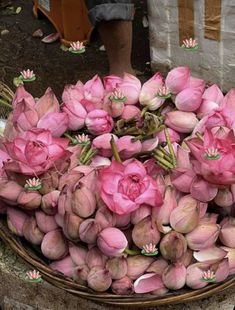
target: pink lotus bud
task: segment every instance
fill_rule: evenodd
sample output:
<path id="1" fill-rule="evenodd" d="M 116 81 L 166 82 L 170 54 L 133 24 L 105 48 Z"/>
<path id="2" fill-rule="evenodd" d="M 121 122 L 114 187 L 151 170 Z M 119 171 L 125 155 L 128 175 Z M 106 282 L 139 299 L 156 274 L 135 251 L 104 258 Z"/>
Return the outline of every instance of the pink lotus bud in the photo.
<path id="1" fill-rule="evenodd" d="M 158 139 L 156 136 L 155 138 L 149 139 L 146 140 L 142 142 L 142 147 L 141 152 L 148 152 L 152 151 L 157 147 L 159 143 L 158 144 Z"/>
<path id="2" fill-rule="evenodd" d="M 187 241 L 188 247 L 193 250 L 200 250 L 208 248 L 214 245 L 216 241 L 218 238 L 220 231 L 220 226 L 216 224 L 210 223 L 199 223 L 199 225 L 192 231 L 185 236 Z"/>
<path id="3" fill-rule="evenodd" d="M 173 262 L 175 262 L 181 258 L 186 253 L 187 247 L 187 243 L 183 235 L 177 232 L 173 231 L 172 231 L 163 237 L 160 243 L 160 251 L 163 257 L 164 258 Z"/>
<path id="4" fill-rule="evenodd" d="M 190 77 L 189 87 L 195 89 L 199 90 L 203 93 L 205 89 L 205 81 L 202 79 L 197 78 L 193 77 Z"/>
<path id="5" fill-rule="evenodd" d="M 121 137 L 117 142 L 117 146 L 119 154 L 121 158 L 126 159 L 130 158 L 141 151 L 142 146 L 140 141 L 132 142 L 132 138 L 133 140 L 134 136 L 129 136 L 128 135 Z"/>
<path id="6" fill-rule="evenodd" d="M 44 237 L 42 241 L 41 248 L 43 255 L 49 259 L 54 260 L 58 260 L 64 257 L 68 252 L 68 246 L 66 241 L 60 230 L 56 229 L 58 230 L 51 231 L 47 233 Z"/>
<path id="7" fill-rule="evenodd" d="M 149 274 L 145 274 L 138 278 L 134 283 L 134 289 L 135 293 L 141 293 L 139 294 L 148 293 L 163 288 L 164 286 L 161 276 L 158 275 L 154 273 L 147 273 Z"/>
<path id="8" fill-rule="evenodd" d="M 226 258 L 221 261 L 216 263 L 215 263 L 211 266 L 211 270 L 214 271 L 215 275 L 215 278 L 217 283 L 226 280 L 229 274 L 229 263 L 227 258 Z"/>
<path id="9" fill-rule="evenodd" d="M 131 213 L 131 223 L 134 225 L 138 223 L 143 219 L 151 215 L 152 209 L 152 207 L 142 204 L 144 205 L 142 205 L 136 210 Z M 161 207 L 162 209 L 162 206 Z"/>
<path id="10" fill-rule="evenodd" d="M 59 175 L 53 171 L 48 171 L 43 174 L 43 178 L 42 189 L 40 189 L 40 193 L 43 195 L 49 194 L 50 193 L 57 189 L 59 184 Z"/>
<path id="11" fill-rule="evenodd" d="M 94 290 L 99 292 L 103 292 L 107 290 L 111 285 L 112 284 L 112 280 L 110 275 L 109 272 L 102 267 L 100 266 L 96 266 L 91 269 L 88 275 L 87 280 L 88 286 Z"/>
<path id="12" fill-rule="evenodd" d="M 157 228 L 157 226 L 156 222 L 152 217 L 148 216 L 135 225 L 132 232 L 132 238 L 136 246 L 137 246 L 142 249 L 143 247 L 144 246 L 151 243 L 151 244 L 155 245 L 159 242 L 160 238 L 160 234 Z"/>
<path id="13" fill-rule="evenodd" d="M 91 216 L 94 212 L 96 208 L 96 198 L 94 193 L 85 186 L 81 186 L 81 188 L 75 190 L 72 195 L 72 209 L 74 213 L 84 218 L 87 218 Z"/>
<path id="14" fill-rule="evenodd" d="M 128 268 L 127 272 L 127 276 L 132 279 L 135 280 L 145 273 L 145 272 L 153 262 L 155 260 L 153 257 L 149 257 L 140 255 L 136 255 L 134 256 L 129 256 L 127 259 Z"/>
<path id="15" fill-rule="evenodd" d="M 72 260 L 70 256 L 66 256 L 66 257 L 60 260 L 53 262 L 49 265 L 51 269 L 58 271 L 66 276 L 75 279 L 73 280 L 77 280 L 77 275 L 76 266 Z"/>
<path id="16" fill-rule="evenodd" d="M 23 234 L 26 240 L 33 244 L 38 245 L 40 245 L 43 239 L 44 235 L 45 234 L 41 232 L 37 225 L 36 220 L 34 217 L 28 217 L 25 221 L 23 227 Z"/>
<path id="17" fill-rule="evenodd" d="M 63 231 L 67 238 L 73 241 L 79 241 L 80 239 L 79 230 L 81 225 L 83 221 L 83 219 L 78 216 L 77 215 L 72 213 L 66 212 L 64 216 Z"/>
<path id="18" fill-rule="evenodd" d="M 234 231 L 235 233 L 235 218 L 231 217 L 227 218 L 224 218 L 222 222 L 220 223 L 221 227 L 221 232 L 220 230 L 219 238 L 223 245 L 224 245 L 231 248 L 235 248 Z"/>
<path id="19" fill-rule="evenodd" d="M 121 279 L 113 281 L 111 287 L 113 293 L 119 295 L 130 295 L 134 293 L 133 288 L 133 283 L 131 279 L 128 277 L 126 276 Z"/>
<path id="20" fill-rule="evenodd" d="M 218 206 L 226 208 L 232 205 L 234 201 L 232 193 L 229 189 L 230 188 L 226 188 L 224 189 L 219 189 L 217 194 L 215 198 L 214 197 L 214 201 Z"/>
<path id="21" fill-rule="evenodd" d="M 114 221 L 116 222 L 115 226 L 118 228 L 120 228 L 125 229 L 129 227 L 130 223 L 130 214 L 125 214 L 121 215 L 117 214 L 114 213 Z"/>
<path id="22" fill-rule="evenodd" d="M 7 208 L 7 221 L 8 227 L 11 231 L 12 232 L 18 236 L 23 236 L 23 227 L 25 222 L 28 217 L 29 216 L 22 211 L 14 208 L 8 207 Z"/>
<path id="23" fill-rule="evenodd" d="M 100 155 L 106 157 L 111 157 L 112 155 L 111 142 L 110 144 L 112 137 L 116 143 L 118 139 L 118 137 L 112 134 L 108 133 L 105 134 L 103 134 L 95 138 L 92 142 L 92 146 L 96 149 L 97 149 Z"/>
<path id="24" fill-rule="evenodd" d="M 163 271 L 168 267 L 168 262 L 162 258 L 159 258 L 151 264 L 147 269 L 146 272 L 150 273 L 154 273 L 160 275 L 162 275 Z"/>
<path id="25" fill-rule="evenodd" d="M 108 227 L 101 231 L 98 236 L 97 241 L 97 245 L 99 248 L 105 255 L 113 257 L 114 256 L 118 256 L 124 251 L 128 244 L 127 240 L 125 236 L 122 231 L 116 228 L 110 227 Z"/>
<path id="26" fill-rule="evenodd" d="M 229 275 L 231 275 L 235 274 L 235 249 L 227 247 L 220 247 L 225 251 L 226 251 L 227 255 L 226 253 L 226 258 L 228 259 L 229 269 Z"/>
<path id="27" fill-rule="evenodd" d="M 78 282 L 83 285 L 86 285 L 87 283 L 88 273 L 89 275 L 90 270 L 88 266 L 87 265 L 84 265 L 76 267 L 78 279 Z"/>
<path id="28" fill-rule="evenodd" d="M 189 197 L 188 201 L 182 201 L 182 198 L 178 203 L 178 207 L 174 209 L 171 213 L 170 218 L 170 223 L 172 228 L 178 232 L 183 233 L 183 234 L 188 233 L 194 229 L 198 225 L 199 221 L 199 213 L 197 205 L 198 205 L 198 202 L 189 195 L 187 196 Z"/>
<path id="29" fill-rule="evenodd" d="M 62 175 L 59 180 L 59 190 L 60 190 L 65 193 L 68 187 L 71 191 L 74 187 L 76 185 L 83 175 L 83 173 L 77 169 L 73 169 L 68 172 Z"/>
<path id="30" fill-rule="evenodd" d="M 20 206 L 24 209 L 29 210 L 34 210 L 39 208 L 41 204 L 41 200 L 42 198 L 41 194 L 37 191 L 22 191 L 18 197 L 17 201 Z"/>
<path id="31" fill-rule="evenodd" d="M 193 197 L 194 198 L 198 200 L 203 202 L 207 202 L 213 200 L 217 194 L 218 190 L 218 188 L 213 185 L 212 185 L 206 181 L 202 178 L 198 176 L 196 176 L 193 180 L 191 184 L 190 192 Z"/>
<path id="32" fill-rule="evenodd" d="M 100 227 L 96 220 L 92 219 L 85 219 L 81 224 L 79 228 L 79 232 L 80 238 L 83 242 L 85 242 L 89 244 L 95 244 L 99 233 L 100 231 Z"/>
<path id="33" fill-rule="evenodd" d="M 170 128 L 167 128 L 169 134 L 170 140 L 172 143 L 175 142 L 179 142 L 180 140 L 180 135 L 174 130 Z M 163 143 L 161 142 L 166 142 L 166 139 L 165 135 L 164 130 L 159 131 L 156 135 L 156 136 L 159 140 L 159 144 Z"/>
<path id="34" fill-rule="evenodd" d="M 7 203 L 11 205 L 13 204 L 17 204 L 17 200 L 20 194 L 23 190 L 23 187 L 22 187 L 17 183 L 13 181 L 3 180 L 3 178 L 0 182 L 0 198 L 4 199 Z"/>
<path id="35" fill-rule="evenodd" d="M 134 118 L 139 118 L 141 113 L 140 109 L 137 107 L 133 105 L 125 105 L 122 113 L 121 116 L 122 119 L 127 120 Z"/>
<path id="36" fill-rule="evenodd" d="M 198 120 L 193 112 L 173 111 L 172 112 L 168 112 L 166 115 L 165 122 L 166 125 L 180 133 L 191 133 L 197 124 L 198 122 Z"/>
<path id="37" fill-rule="evenodd" d="M 171 186 L 167 186 L 165 190 L 163 204 L 160 208 L 153 208 L 152 213 L 153 217 L 156 219 L 157 223 L 158 230 L 163 233 L 168 233 L 171 229 L 169 224 L 170 222 L 170 215 L 172 212 L 177 206 L 177 202 L 175 196 L 175 191 L 173 187 Z"/>
<path id="38" fill-rule="evenodd" d="M 59 227 L 63 228 L 64 222 L 64 217 L 58 213 L 54 216 L 56 222 Z"/>
<path id="39" fill-rule="evenodd" d="M 193 289 L 197 289 L 202 288 L 208 285 L 209 281 L 203 281 L 203 279 L 205 276 L 205 271 L 206 273 L 209 269 L 210 271 L 210 264 L 206 263 L 196 263 L 187 267 L 186 284 L 189 287 Z"/>
<path id="40" fill-rule="evenodd" d="M 105 267 L 109 272 L 111 276 L 112 279 L 117 280 L 118 280 L 126 276 L 127 272 L 127 261 L 125 257 L 114 257 L 116 258 L 111 258 L 107 260 Z"/>
<path id="41" fill-rule="evenodd" d="M 87 264 L 90 269 L 96 266 L 106 267 L 105 266 L 105 264 L 108 258 L 96 247 L 94 247 L 90 249 L 87 254 L 86 261 Z"/>
<path id="42" fill-rule="evenodd" d="M 64 187 L 62 191 L 60 193 L 58 201 L 58 212 L 60 215 L 64 215 L 66 211 L 70 213 L 72 213 L 72 193 L 68 187 Z"/>
<path id="43" fill-rule="evenodd" d="M 114 217 L 114 216 L 108 208 L 104 206 L 104 207 L 99 208 L 96 213 L 95 218 L 96 222 L 98 223 L 102 230 L 103 229 L 108 227 L 112 227 L 115 226 L 116 221 L 116 217 Z"/>
<path id="44" fill-rule="evenodd" d="M 189 249 L 188 248 L 186 252 L 177 262 L 182 264 L 186 267 L 187 267 L 192 263 L 193 259 L 193 251 Z"/>
<path id="45" fill-rule="evenodd" d="M 49 215 L 55 215 L 57 211 L 57 206 L 60 193 L 60 191 L 56 190 L 55 190 L 51 192 L 42 196 L 41 207 L 44 212 Z"/>
<path id="46" fill-rule="evenodd" d="M 188 112 L 193 112 L 197 110 L 200 106 L 202 101 L 202 93 L 200 89 L 193 88 L 189 87 L 190 88 L 185 88 L 184 90 L 177 94 L 176 98 L 175 99 L 175 104 L 178 110 Z"/>
<path id="47" fill-rule="evenodd" d="M 216 84 L 213 84 L 213 85 L 207 88 L 204 92 L 202 98 L 203 100 L 201 105 L 198 111 L 198 114 L 200 115 L 200 119 L 201 118 L 210 112 L 218 108 L 222 103 L 224 97 L 222 92 Z"/>
<path id="48" fill-rule="evenodd" d="M 79 246 L 77 246 L 73 244 L 72 243 L 69 247 L 69 253 L 71 257 L 72 260 L 76 266 L 80 266 L 85 265 L 86 261 L 87 253 L 88 252 L 86 248 Z"/>
<path id="49" fill-rule="evenodd" d="M 105 111 L 103 110 L 95 109 L 87 114 L 87 116 L 85 120 L 85 123 L 87 127 L 89 132 L 94 135 L 100 135 L 111 132 L 113 128 L 113 120 L 111 116 Z"/>
<path id="50" fill-rule="evenodd" d="M 207 263 L 215 263 L 222 260 L 227 254 L 227 252 L 222 249 L 218 247 L 213 246 L 213 247 L 208 248 L 201 250 L 197 252 L 193 252 L 193 256 L 198 262 Z"/>
<path id="51" fill-rule="evenodd" d="M 124 106 L 124 102 L 116 100 L 115 101 L 111 100 L 110 99 L 108 103 L 109 107 L 109 113 L 113 118 L 120 117 L 122 114 L 124 110 L 125 104 Z"/>
<path id="52" fill-rule="evenodd" d="M 189 86 L 190 76 L 190 69 L 187 67 L 177 67 L 170 71 L 167 76 L 165 82 L 166 87 L 168 87 L 173 94 L 177 94 L 178 93 L 184 89 Z"/>
<path id="53" fill-rule="evenodd" d="M 54 230 L 58 228 L 58 226 L 55 220 L 54 216 L 50 216 L 41 211 L 38 211 L 34 213 L 36 218 L 37 224 L 39 228 L 42 232 L 46 233 L 50 231 Z"/>
<path id="54" fill-rule="evenodd" d="M 175 264 L 169 265 L 164 271 L 162 275 L 162 279 L 165 286 L 169 289 L 176 290 L 180 289 L 185 286 L 186 280 L 186 272 L 187 272 L 186 268 L 183 264 L 177 263 Z"/>
<path id="55" fill-rule="evenodd" d="M 40 118 L 37 124 L 37 128 L 41 128 L 50 130 L 52 134 L 53 137 L 59 137 L 68 129 L 69 121 L 68 116 L 66 113 L 60 112 L 48 112 L 50 113 L 46 113 L 41 119 Z M 57 125 L 60 124 L 60 126 Z"/>
<path id="56" fill-rule="evenodd" d="M 218 219 L 218 214 L 212 213 L 205 213 L 205 215 L 201 218 L 200 219 L 199 224 L 206 224 L 210 223 L 212 224 L 216 224 Z"/>

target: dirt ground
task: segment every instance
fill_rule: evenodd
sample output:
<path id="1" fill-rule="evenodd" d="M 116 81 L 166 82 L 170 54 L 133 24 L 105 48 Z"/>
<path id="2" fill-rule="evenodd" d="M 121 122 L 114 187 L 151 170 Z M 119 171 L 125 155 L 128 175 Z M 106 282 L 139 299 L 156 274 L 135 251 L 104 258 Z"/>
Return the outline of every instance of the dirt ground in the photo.
<path id="1" fill-rule="evenodd" d="M 94 36 L 88 47 L 86 52 L 83 57 L 79 57 L 71 53 L 67 53 L 61 50 L 59 41 L 49 44 L 42 43 L 40 38 L 33 37 L 32 34 L 36 29 L 41 29 L 45 36 L 56 31 L 51 23 L 45 18 L 39 20 L 34 17 L 32 11 L 33 1 L 29 0 L 0 0 L 0 40 L 0 79 L 14 89 L 12 81 L 14 77 L 19 76 L 22 69 L 31 68 L 37 76 L 37 81 L 26 86 L 27 88 L 34 96 L 38 97 L 42 95 L 48 86 L 52 88 L 59 98 L 63 89 L 65 84 L 72 84 L 79 80 L 85 81 L 89 79 L 97 73 L 103 76 L 107 74 L 108 68 L 106 53 L 98 48 L 103 44 L 98 37 L 98 35 Z M 145 1 L 135 0 L 135 7 L 136 11 L 134 25 L 133 54 L 133 67 L 143 74 L 139 77 L 143 80 L 149 75 L 150 71 L 149 65 L 145 63 L 149 61 L 148 32 L 148 28 L 144 28 L 142 24 L 142 19 L 146 11 Z M 15 7 L 21 6 L 22 10 L 19 14 L 13 15 L 5 15 L 5 5 L 9 4 Z"/>

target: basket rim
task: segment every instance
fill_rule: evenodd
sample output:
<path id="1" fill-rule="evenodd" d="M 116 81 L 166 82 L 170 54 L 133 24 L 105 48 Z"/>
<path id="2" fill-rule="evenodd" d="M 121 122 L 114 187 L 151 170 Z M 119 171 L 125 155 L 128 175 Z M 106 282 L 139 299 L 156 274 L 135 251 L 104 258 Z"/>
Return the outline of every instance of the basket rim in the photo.
<path id="1" fill-rule="evenodd" d="M 117 295 L 109 293 L 97 293 L 85 286 L 81 285 L 66 277 L 62 274 L 53 270 L 44 262 L 30 249 L 25 248 L 20 241 L 20 238 L 14 235 L 8 228 L 4 219 L 0 218 L 0 237 L 25 263 L 38 270 L 46 281 L 55 286 L 79 297 L 84 298 L 89 300 L 121 307 L 150 307 L 155 306 L 177 304 L 187 302 L 194 301 L 208 297 L 216 293 L 221 292 L 235 285 L 235 276 L 232 276 L 223 282 L 209 285 L 201 289 L 196 290 L 184 289 L 182 294 L 168 293 L 167 295 L 157 296 L 149 294 L 137 295 Z"/>

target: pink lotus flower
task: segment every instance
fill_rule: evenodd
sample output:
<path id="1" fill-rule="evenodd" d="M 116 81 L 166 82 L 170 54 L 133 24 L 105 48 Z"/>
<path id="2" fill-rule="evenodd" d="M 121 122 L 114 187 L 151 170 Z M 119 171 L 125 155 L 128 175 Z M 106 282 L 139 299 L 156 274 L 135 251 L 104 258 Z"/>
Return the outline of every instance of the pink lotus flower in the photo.
<path id="1" fill-rule="evenodd" d="M 29 80 L 35 77 L 35 75 L 33 71 L 34 70 L 26 69 L 28 70 L 24 70 L 20 72 L 23 79 L 28 80 Z"/>
<path id="2" fill-rule="evenodd" d="M 23 85 L 21 85 L 17 87 L 12 103 L 13 108 L 15 109 L 20 102 L 25 101 L 27 105 L 28 106 L 32 108 L 35 104 L 35 101 L 32 95 L 26 91 Z"/>
<path id="3" fill-rule="evenodd" d="M 157 96 L 157 94 L 160 88 L 163 84 L 163 78 L 160 73 L 156 73 L 153 77 L 143 84 L 139 97 L 139 101 L 141 105 L 147 106 L 149 110 L 155 110 L 157 109 L 164 103 L 165 99 L 162 99 Z"/>
<path id="4" fill-rule="evenodd" d="M 85 50 L 85 46 L 84 46 L 83 42 L 78 41 L 70 43 L 70 47 L 72 51 L 81 51 L 81 52 Z"/>
<path id="5" fill-rule="evenodd" d="M 225 185 L 231 184 L 235 182 L 235 157 L 234 148 L 235 138 L 232 131 L 226 139 L 221 139 L 217 138 L 213 135 L 211 131 L 206 130 L 203 141 L 197 138 L 193 138 L 186 141 L 187 144 L 196 160 L 194 163 L 194 167 L 199 175 L 200 174 L 207 181 L 214 184 Z"/>
<path id="6" fill-rule="evenodd" d="M 42 129 L 36 128 L 22 134 L 19 138 L 15 138 L 12 142 L 8 141 L 4 143 L 6 149 L 12 160 L 5 163 L 4 165 L 6 170 L 23 173 L 27 175 L 40 174 L 46 171 L 55 164 L 55 161 L 65 156 L 66 154 L 66 148 L 68 144 L 68 140 L 60 138 L 53 138 L 50 131 Z"/>
<path id="7" fill-rule="evenodd" d="M 111 116 L 105 111 L 103 110 L 96 109 L 88 113 L 86 118 L 85 123 L 90 133 L 94 135 L 99 135 L 111 132 L 113 128 L 113 120 Z"/>
<path id="8" fill-rule="evenodd" d="M 162 198 L 157 186 L 156 182 L 148 175 L 147 176 L 146 170 L 142 164 L 142 163 L 136 160 L 132 160 L 123 164 L 113 161 L 111 165 L 107 168 L 104 168 L 100 173 L 101 195 L 102 198 L 110 210 L 111 209 L 114 213 L 123 214 L 127 214 L 137 209 L 142 203 L 147 204 L 154 207 L 162 205 Z"/>
<path id="9" fill-rule="evenodd" d="M 167 76 L 166 79 L 165 83 L 166 85 L 170 90 L 173 94 L 177 94 L 181 91 L 189 86 L 190 76 L 190 69 L 187 67 L 177 67 L 170 71 Z"/>

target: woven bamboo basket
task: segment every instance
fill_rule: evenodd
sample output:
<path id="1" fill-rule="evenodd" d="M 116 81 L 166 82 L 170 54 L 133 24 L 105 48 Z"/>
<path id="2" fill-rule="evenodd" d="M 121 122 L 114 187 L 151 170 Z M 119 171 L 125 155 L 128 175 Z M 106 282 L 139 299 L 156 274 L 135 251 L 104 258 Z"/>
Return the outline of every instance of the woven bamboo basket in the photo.
<path id="1" fill-rule="evenodd" d="M 208 297 L 214 294 L 218 293 L 235 285 L 235 277 L 228 278 L 225 282 L 209 285 L 204 288 L 196 290 L 184 289 L 178 291 L 172 292 L 160 297 L 149 294 L 137 295 L 115 295 L 111 293 L 97 293 L 86 287 L 79 284 L 48 267 L 47 263 L 39 257 L 38 253 L 25 242 L 21 238 L 17 237 L 11 233 L 7 226 L 5 219 L 1 217 L 0 222 L 0 237 L 5 243 L 9 245 L 11 249 L 29 265 L 33 268 L 39 271 L 44 279 L 53 285 L 70 293 L 77 296 L 102 303 L 126 307 L 131 307 L 135 308 L 140 307 L 149 307 L 193 301 Z"/>

